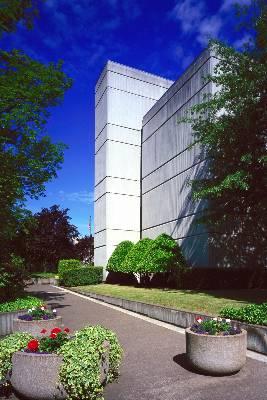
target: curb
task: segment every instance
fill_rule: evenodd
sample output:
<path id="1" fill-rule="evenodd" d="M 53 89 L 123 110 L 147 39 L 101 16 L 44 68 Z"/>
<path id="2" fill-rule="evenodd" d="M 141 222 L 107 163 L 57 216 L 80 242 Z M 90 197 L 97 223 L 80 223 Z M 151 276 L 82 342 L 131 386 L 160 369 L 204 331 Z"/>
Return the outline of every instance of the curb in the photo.
<path id="1" fill-rule="evenodd" d="M 72 289 L 71 292 L 81 294 L 87 297 L 95 299 L 136 313 L 173 325 L 184 328 L 191 326 L 195 321 L 197 316 L 201 316 L 205 319 L 210 318 L 210 315 L 179 310 L 161 306 L 154 305 L 146 303 L 103 295 Z M 247 349 L 266 355 L 267 355 L 267 327 L 258 325 L 253 325 L 244 323 L 237 321 L 232 321 L 234 326 L 247 330 Z"/>

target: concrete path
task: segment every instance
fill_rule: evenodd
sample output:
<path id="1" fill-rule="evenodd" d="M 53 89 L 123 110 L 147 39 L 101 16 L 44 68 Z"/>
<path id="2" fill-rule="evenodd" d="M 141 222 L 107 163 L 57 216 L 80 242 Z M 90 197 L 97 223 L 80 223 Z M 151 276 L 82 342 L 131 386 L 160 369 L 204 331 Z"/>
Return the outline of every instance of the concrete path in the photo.
<path id="1" fill-rule="evenodd" d="M 239 373 L 226 377 L 213 377 L 194 373 L 187 365 L 185 357 L 185 339 L 184 335 L 127 314 L 98 303 L 93 302 L 87 299 L 62 291 L 51 286 L 31 286 L 30 290 L 39 294 L 52 306 L 57 308 L 64 321 L 65 326 L 73 330 L 92 324 L 100 324 L 116 332 L 124 350 L 124 357 L 118 382 L 110 384 L 105 388 L 105 400 L 224 400 L 228 399 L 235 400 L 267 400 L 267 363 L 265 363 L 248 358 L 246 365 Z M 17 399 L 13 394 L 9 399 Z"/>

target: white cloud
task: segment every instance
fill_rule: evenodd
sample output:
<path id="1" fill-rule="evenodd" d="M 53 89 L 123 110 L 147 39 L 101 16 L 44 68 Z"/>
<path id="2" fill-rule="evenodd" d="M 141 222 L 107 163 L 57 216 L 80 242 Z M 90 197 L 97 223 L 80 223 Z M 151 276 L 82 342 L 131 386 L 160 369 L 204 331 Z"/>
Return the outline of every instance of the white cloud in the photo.
<path id="1" fill-rule="evenodd" d="M 180 1 L 178 0 L 176 5 L 171 13 L 171 17 L 175 19 L 180 23 L 182 31 L 185 33 L 196 30 L 196 26 L 203 17 L 205 13 L 205 9 L 204 4 L 201 0 L 186 0 Z"/>
<path id="2" fill-rule="evenodd" d="M 220 8 L 220 11 L 227 11 L 233 7 L 233 6 L 237 4 L 242 5 L 247 5 L 251 3 L 251 0 L 223 0 L 222 4 Z"/>
<path id="3" fill-rule="evenodd" d="M 94 198 L 93 192 L 86 191 L 86 190 L 75 192 L 66 192 L 62 190 L 61 189 L 58 193 L 59 196 L 61 200 L 66 201 L 77 202 L 84 203 L 88 204 L 93 202 Z"/>
<path id="4" fill-rule="evenodd" d="M 191 52 L 186 49 L 186 52 L 182 46 L 179 45 L 174 48 L 173 53 L 174 59 L 178 61 L 176 62 L 181 65 L 181 67 L 183 70 L 189 66 L 195 57 L 194 56 Z"/>
<path id="5" fill-rule="evenodd" d="M 198 42 L 204 46 L 206 46 L 210 38 L 218 38 L 219 34 L 220 31 L 223 23 L 221 17 L 217 15 L 214 15 L 208 18 L 204 18 L 199 25 L 198 30 L 197 38 Z"/>

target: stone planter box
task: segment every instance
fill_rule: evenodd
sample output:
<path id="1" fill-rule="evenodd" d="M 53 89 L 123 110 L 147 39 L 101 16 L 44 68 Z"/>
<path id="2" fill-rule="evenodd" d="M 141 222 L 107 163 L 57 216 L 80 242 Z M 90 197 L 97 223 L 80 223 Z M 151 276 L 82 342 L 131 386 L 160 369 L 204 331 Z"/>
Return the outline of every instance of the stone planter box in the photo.
<path id="1" fill-rule="evenodd" d="M 37 400 L 52 400 L 56 399 L 61 400 L 65 399 L 67 395 L 62 385 L 59 384 L 59 370 L 63 360 L 61 356 L 54 354 L 43 354 L 33 353 L 15 352 L 12 357 L 12 371 L 10 380 L 13 388 L 18 394 L 28 399 Z M 100 368 L 100 378 L 102 384 L 106 381 L 109 367 L 109 343 L 105 340 L 104 345 L 105 350 L 102 356 Z"/>
<path id="2" fill-rule="evenodd" d="M 19 318 L 14 319 L 13 324 L 13 331 L 23 332 L 27 332 L 35 337 L 45 336 L 49 336 L 51 332 L 50 332 L 53 328 L 62 326 L 62 317 L 60 316 L 56 316 L 58 317 L 52 319 L 46 320 L 40 320 L 26 321 L 18 319 Z M 47 331 L 45 334 L 41 334 L 42 329 L 46 329 Z"/>
<path id="3" fill-rule="evenodd" d="M 213 375 L 227 375 L 239 371 L 244 365 L 246 361 L 247 337 L 247 332 L 243 329 L 241 333 L 242 334 L 225 336 L 215 336 L 199 334 L 192 332 L 190 328 L 186 328 L 186 353 L 188 361 L 193 368 L 201 372 Z"/>
<path id="4" fill-rule="evenodd" d="M 59 279 L 57 278 L 32 278 L 26 283 L 29 285 L 35 284 L 46 285 L 58 285 Z"/>
<path id="5" fill-rule="evenodd" d="M 0 313 L 0 336 L 4 336 L 12 333 L 13 331 L 13 322 L 17 317 L 26 313 L 28 311 L 26 310 L 18 310 L 20 311 L 10 312 Z"/>

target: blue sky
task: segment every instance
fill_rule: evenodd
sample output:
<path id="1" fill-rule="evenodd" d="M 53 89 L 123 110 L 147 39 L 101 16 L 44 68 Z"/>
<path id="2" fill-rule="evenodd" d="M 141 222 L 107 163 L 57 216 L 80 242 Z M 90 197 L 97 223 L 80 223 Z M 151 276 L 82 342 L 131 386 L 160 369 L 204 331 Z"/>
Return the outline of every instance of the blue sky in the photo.
<path id="1" fill-rule="evenodd" d="M 241 48 L 247 37 L 246 33 L 235 31 L 233 4 L 236 0 L 94 0 L 46 0 L 43 4 L 40 0 L 40 16 L 35 21 L 33 31 L 27 31 L 20 23 L 16 32 L 1 39 L 2 45 L 5 49 L 18 48 L 23 50 L 31 57 L 46 63 L 50 61 L 64 60 L 64 71 L 74 79 L 74 86 L 66 93 L 63 103 L 52 110 L 47 129 L 54 142 L 62 141 L 70 147 L 65 153 L 65 160 L 62 168 L 58 173 L 58 178 L 47 184 L 46 197 L 28 201 L 27 207 L 36 213 L 42 208 L 57 204 L 64 208 L 68 208 L 73 224 L 77 226 L 81 234 L 88 234 L 88 221 L 91 214 L 93 227 L 94 154 L 94 87 L 100 73 L 108 59 L 172 79 L 176 80 L 206 45 L 209 37 L 215 37 L 229 42 L 237 48 Z M 248 0 L 240 0 L 242 4 Z"/>

